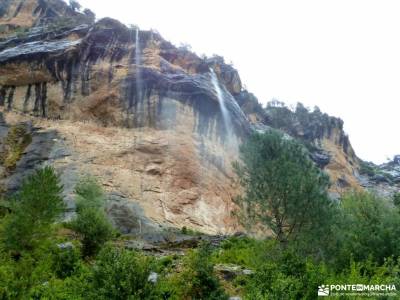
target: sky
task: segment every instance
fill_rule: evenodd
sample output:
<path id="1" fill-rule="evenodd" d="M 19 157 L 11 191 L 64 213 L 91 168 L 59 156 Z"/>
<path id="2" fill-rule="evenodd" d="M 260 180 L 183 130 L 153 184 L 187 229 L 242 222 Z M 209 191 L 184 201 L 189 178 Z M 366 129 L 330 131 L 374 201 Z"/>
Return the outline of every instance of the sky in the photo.
<path id="1" fill-rule="evenodd" d="M 358 156 L 365 160 L 381 163 L 400 153 L 399 117 L 400 113 L 400 1 L 394 0 L 301 0 L 279 0 L 274 1 L 266 0 L 137 0 L 79 0 L 82 6 L 95 12 L 98 18 L 109 16 L 117 19 L 124 23 L 138 25 L 142 30 L 155 29 L 166 39 L 177 45 L 190 44 L 194 52 L 208 55 L 217 54 L 225 57 L 226 62 L 232 62 L 237 69 L 246 88 L 257 96 L 260 102 L 264 104 L 273 99 L 293 104 L 300 101 L 310 108 L 317 106 L 324 112 L 343 119 L 345 129 Z"/>

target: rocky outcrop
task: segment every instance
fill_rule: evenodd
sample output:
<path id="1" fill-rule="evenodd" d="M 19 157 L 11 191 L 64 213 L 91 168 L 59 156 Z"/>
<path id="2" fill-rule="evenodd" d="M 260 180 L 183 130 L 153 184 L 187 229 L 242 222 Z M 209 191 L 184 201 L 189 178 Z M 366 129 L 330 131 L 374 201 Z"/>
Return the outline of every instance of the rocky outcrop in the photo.
<path id="1" fill-rule="evenodd" d="M 200 57 L 184 48 L 177 48 L 155 32 L 130 28 L 115 20 L 107 18 L 94 22 L 94 14 L 87 10 L 82 12 L 60 0 L 4 0 L 0 4 L 0 106 L 4 113 L 4 122 L 0 117 L 0 139 L 4 145 L 10 127 L 29 124 L 30 143 L 23 143 L 23 150 L 14 167 L 0 182 L 6 192 L 11 193 L 16 190 L 22 179 L 34 169 L 46 164 L 53 165 L 62 177 L 69 218 L 74 214 L 74 187 L 80 176 L 88 174 L 98 177 L 108 195 L 107 211 L 115 225 L 125 233 L 151 234 L 167 227 L 186 227 L 209 233 L 231 233 L 239 229 L 237 220 L 232 216 L 235 206 L 232 200 L 240 192 L 231 166 L 233 161 L 238 159 L 238 147 L 253 130 L 279 129 L 302 141 L 310 151 L 310 157 L 331 176 L 334 194 L 360 187 L 359 162 L 343 129 L 343 122 L 316 110 L 310 111 L 299 105 L 294 112 L 278 102 L 264 109 L 253 94 L 243 89 L 239 73 L 221 57 Z"/>
<path id="2" fill-rule="evenodd" d="M 85 13 L 80 13 L 74 8 L 68 5 L 64 1 L 54 0 L 3 0 L 0 4 L 0 24 L 1 32 L 0 37 L 14 33 L 22 35 L 30 28 L 50 24 L 61 22 L 66 23 L 92 23 L 94 20 L 94 15 L 90 10 L 86 10 Z"/>
<path id="3" fill-rule="evenodd" d="M 350 143 L 349 138 L 345 133 L 343 129 L 343 120 L 333 117 L 321 112 L 318 108 L 310 110 L 299 103 L 295 109 L 288 108 L 284 103 L 276 101 L 269 103 L 262 112 L 258 106 L 253 103 L 251 113 L 259 116 L 251 120 L 263 120 L 262 122 L 273 128 L 279 129 L 303 142 L 310 154 L 310 158 L 321 168 L 329 174 L 332 184 L 330 191 L 334 194 L 338 195 L 350 189 L 360 189 L 361 187 L 358 179 L 359 165 L 359 160 L 354 151 Z M 258 102 L 254 99 L 252 103 Z"/>
<path id="4" fill-rule="evenodd" d="M 21 8 L 17 9 L 14 2 L 2 5 L 2 25 L 7 23 L 8 31 L 0 42 L 0 104 L 5 112 L 8 122 L 19 122 L 30 120 L 43 136 L 45 141 L 35 135 L 29 150 L 38 160 L 27 159 L 38 167 L 44 164 L 53 164 L 62 175 L 70 208 L 73 212 L 73 186 L 80 175 L 89 174 L 99 177 L 110 197 L 108 211 L 115 224 L 125 232 L 151 231 L 160 226 L 188 227 L 211 233 L 234 232 L 238 222 L 230 215 L 234 207 L 232 199 L 238 192 L 231 167 L 232 160 L 237 159 L 238 145 L 251 132 L 251 125 L 234 98 L 242 89 L 239 74 L 220 57 L 202 58 L 182 48 L 177 48 L 156 33 L 127 27 L 116 20 L 105 18 L 93 24 L 91 19 L 67 6 L 62 1 L 20 0 Z M 229 124 L 224 120 L 221 111 L 219 93 L 222 97 L 229 114 Z M 211 67 L 217 76 L 219 92 L 211 79 Z M 28 13 L 28 6 L 32 14 L 23 25 L 20 19 Z M 17 30 L 17 26 L 24 26 L 23 35 Z M 75 19 L 72 23 L 65 22 L 65 17 Z M 19 177 L 23 172 L 17 169 L 14 175 Z M 41 145 L 42 153 L 33 153 Z"/>
<path id="5" fill-rule="evenodd" d="M 392 160 L 387 162 L 380 165 L 376 165 L 371 162 L 360 161 L 360 166 L 359 179 L 363 187 L 372 190 L 382 196 L 387 197 L 392 197 L 396 193 L 400 192 L 400 156 L 396 154 Z"/>
<path id="6" fill-rule="evenodd" d="M 387 175 L 389 181 L 393 183 L 400 183 L 400 155 L 395 155 L 392 161 L 390 161 L 386 163 L 380 165 L 379 168 L 381 172 Z"/>

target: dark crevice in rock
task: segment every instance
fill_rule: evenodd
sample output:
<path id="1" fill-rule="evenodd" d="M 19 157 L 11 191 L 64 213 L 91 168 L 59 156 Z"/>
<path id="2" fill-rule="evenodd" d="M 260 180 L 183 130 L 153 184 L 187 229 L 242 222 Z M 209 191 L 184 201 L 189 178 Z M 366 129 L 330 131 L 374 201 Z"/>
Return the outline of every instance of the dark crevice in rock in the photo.
<path id="1" fill-rule="evenodd" d="M 18 17 L 17 16 L 21 10 L 22 6 L 23 8 L 24 0 L 20 0 L 20 3 L 19 3 L 17 8 L 15 12 L 13 17 L 16 18 L 14 17 Z"/>
<path id="2" fill-rule="evenodd" d="M 28 106 L 31 95 L 32 85 L 33 84 L 29 84 L 27 89 L 24 101 L 23 108 L 23 112 L 28 112 Z"/>
<path id="3" fill-rule="evenodd" d="M 35 116 L 37 116 L 46 117 L 47 113 L 47 106 L 46 108 L 47 102 L 47 83 L 46 82 L 42 83 L 35 84 L 35 100 L 33 112 Z"/>
<path id="4" fill-rule="evenodd" d="M 7 86 L 2 86 L 0 89 L 0 106 L 4 106 L 6 99 L 7 91 L 9 87 Z"/>
<path id="5" fill-rule="evenodd" d="M 85 96 L 89 95 L 90 93 L 90 82 L 91 64 L 88 62 L 84 63 L 86 64 L 81 65 L 81 88 L 81 94 Z"/>
<path id="6" fill-rule="evenodd" d="M 12 105 L 15 91 L 16 87 L 15 86 L 11 86 L 9 94 L 7 98 L 7 110 L 11 110 L 12 109 Z"/>

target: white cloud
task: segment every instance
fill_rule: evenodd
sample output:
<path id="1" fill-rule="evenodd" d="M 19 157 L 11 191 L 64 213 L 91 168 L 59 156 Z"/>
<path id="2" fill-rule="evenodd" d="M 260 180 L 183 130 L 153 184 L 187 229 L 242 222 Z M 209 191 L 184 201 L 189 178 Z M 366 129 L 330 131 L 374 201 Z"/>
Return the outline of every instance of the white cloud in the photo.
<path id="1" fill-rule="evenodd" d="M 109 1 L 79 0 L 82 5 L 95 11 L 98 17 L 111 16 L 124 22 L 136 24 L 145 29 L 155 28 L 167 39 L 176 44 L 188 42 L 197 53 L 218 54 L 233 62 L 240 72 L 243 81 L 250 91 L 254 92 L 261 102 L 265 103 L 274 97 L 287 102 L 300 101 L 311 107 L 317 105 L 325 112 L 342 118 L 356 152 L 361 158 L 380 163 L 388 157 L 400 152 L 400 140 L 397 133 L 400 102 L 400 41 L 398 36 L 400 5 L 399 1 L 341 0 L 332 1 L 320 0 L 287 1 L 233 0 L 204 0 L 200 1 L 170 0 L 142 0 L 138 1 L 118 0 Z"/>

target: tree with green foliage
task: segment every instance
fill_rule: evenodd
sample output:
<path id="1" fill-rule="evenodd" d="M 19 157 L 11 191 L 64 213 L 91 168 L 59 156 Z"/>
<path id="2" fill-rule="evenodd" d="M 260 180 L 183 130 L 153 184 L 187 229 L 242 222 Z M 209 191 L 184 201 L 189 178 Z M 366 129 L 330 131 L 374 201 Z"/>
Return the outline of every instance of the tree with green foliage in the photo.
<path id="1" fill-rule="evenodd" d="M 338 238 L 340 250 L 336 255 L 338 266 L 348 263 L 348 260 L 353 259 L 357 262 L 364 261 L 370 258 L 381 265 L 387 257 L 399 257 L 400 253 L 400 217 L 398 211 L 392 208 L 388 199 L 381 198 L 371 193 L 363 192 L 353 192 L 343 196 L 341 202 L 340 227 L 337 228 Z"/>
<path id="2" fill-rule="evenodd" d="M 242 209 L 242 220 L 246 221 L 248 226 L 259 225 L 265 225 L 271 229 L 277 240 L 284 244 L 290 239 L 294 240 L 304 233 L 309 233 L 317 239 L 324 234 L 324 225 L 329 217 L 332 204 L 327 195 L 327 190 L 329 183 L 328 177 L 310 160 L 306 151 L 300 143 L 276 131 L 271 130 L 264 133 L 255 133 L 240 147 L 240 162 L 233 163 L 244 191 L 244 196 L 238 198 L 237 202 Z"/>
<path id="3" fill-rule="evenodd" d="M 24 181 L 19 192 L 15 195 L 11 201 L 10 206 L 11 213 L 5 217 L 2 234 L 4 245 L 6 249 L 18 252 L 25 250 L 29 250 L 51 234 L 51 226 L 59 217 L 64 209 L 64 203 L 61 195 L 62 191 L 62 186 L 59 178 L 51 167 L 47 167 L 38 170 Z"/>
<path id="4" fill-rule="evenodd" d="M 75 192 L 76 193 L 77 215 L 76 219 L 70 222 L 69 227 L 78 233 L 80 236 L 82 244 L 82 252 L 84 256 L 93 256 L 99 251 L 102 245 L 113 237 L 114 233 L 113 228 L 104 211 L 104 207 L 105 197 L 103 191 L 95 180 L 91 178 L 85 178 L 80 181 L 76 187 Z"/>

